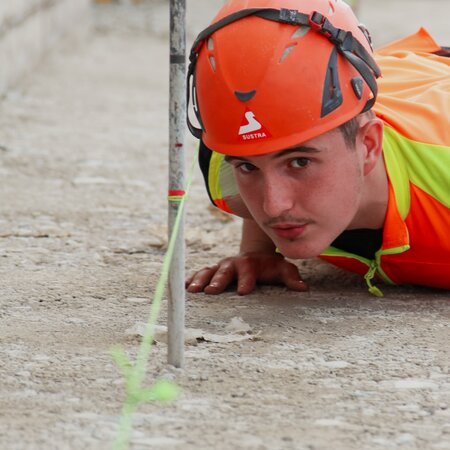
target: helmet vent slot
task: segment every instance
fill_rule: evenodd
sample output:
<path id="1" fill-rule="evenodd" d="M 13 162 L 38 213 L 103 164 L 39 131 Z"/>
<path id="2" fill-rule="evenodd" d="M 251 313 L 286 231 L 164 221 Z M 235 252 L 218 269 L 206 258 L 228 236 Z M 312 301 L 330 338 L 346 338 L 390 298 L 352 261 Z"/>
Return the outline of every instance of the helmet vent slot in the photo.
<path id="1" fill-rule="evenodd" d="M 252 91 L 243 92 L 239 91 L 235 91 L 235 94 L 238 99 L 243 102 L 246 102 L 252 99 L 256 93 L 256 90 L 252 90 Z"/>
<path id="2" fill-rule="evenodd" d="M 210 52 L 213 52 L 214 48 L 214 42 L 211 36 L 207 40 L 206 44 L 207 48 Z M 210 54 L 209 59 L 210 64 L 214 72 L 216 72 L 216 61 L 214 56 L 212 55 L 214 54 Z"/>
<path id="3" fill-rule="evenodd" d="M 291 37 L 291 39 L 296 39 L 305 36 L 306 34 L 310 29 L 309 27 L 303 26 L 299 26 L 294 32 Z"/>
<path id="4" fill-rule="evenodd" d="M 297 44 L 295 43 L 285 48 L 281 57 L 279 61 L 280 64 L 284 62 L 284 61 L 291 52 L 296 46 Z"/>
<path id="5" fill-rule="evenodd" d="M 360 77 L 355 77 L 351 79 L 351 84 L 357 98 L 360 99 L 362 98 L 363 90 L 363 79 Z"/>
<path id="6" fill-rule="evenodd" d="M 322 118 L 338 108 L 343 102 L 343 98 L 338 75 L 337 54 L 337 50 L 335 47 L 332 51 L 328 64 L 323 90 L 321 114 Z"/>
<path id="7" fill-rule="evenodd" d="M 214 56 L 210 56 L 209 59 L 209 61 L 214 72 L 216 72 L 216 61 Z"/>
<path id="8" fill-rule="evenodd" d="M 335 6 L 334 6 L 332 1 L 329 1 L 329 9 L 328 14 L 331 15 L 335 13 Z"/>

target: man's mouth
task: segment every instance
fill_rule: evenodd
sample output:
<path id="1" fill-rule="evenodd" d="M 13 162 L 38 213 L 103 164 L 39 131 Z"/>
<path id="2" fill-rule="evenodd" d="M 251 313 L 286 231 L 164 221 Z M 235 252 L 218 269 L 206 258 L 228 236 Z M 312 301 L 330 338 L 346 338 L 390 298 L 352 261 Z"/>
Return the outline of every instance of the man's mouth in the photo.
<path id="1" fill-rule="evenodd" d="M 301 224 L 295 223 L 297 224 L 277 224 L 270 227 L 277 236 L 281 238 L 289 239 L 293 239 L 298 237 L 303 234 L 308 224 L 307 223 Z"/>

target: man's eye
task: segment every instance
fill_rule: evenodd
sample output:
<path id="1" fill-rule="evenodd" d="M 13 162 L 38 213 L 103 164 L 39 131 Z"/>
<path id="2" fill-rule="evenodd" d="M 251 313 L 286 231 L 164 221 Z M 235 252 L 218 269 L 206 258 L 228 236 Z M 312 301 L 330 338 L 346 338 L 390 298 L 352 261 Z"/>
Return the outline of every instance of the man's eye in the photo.
<path id="1" fill-rule="evenodd" d="M 310 163 L 311 162 L 310 159 L 303 157 L 299 157 L 301 158 L 296 158 L 291 161 L 291 166 L 294 168 L 303 168 L 307 167 Z"/>
<path id="2" fill-rule="evenodd" d="M 244 162 L 239 164 L 235 167 L 239 170 L 245 173 L 249 173 L 255 170 L 255 166 L 249 163 L 246 163 Z"/>

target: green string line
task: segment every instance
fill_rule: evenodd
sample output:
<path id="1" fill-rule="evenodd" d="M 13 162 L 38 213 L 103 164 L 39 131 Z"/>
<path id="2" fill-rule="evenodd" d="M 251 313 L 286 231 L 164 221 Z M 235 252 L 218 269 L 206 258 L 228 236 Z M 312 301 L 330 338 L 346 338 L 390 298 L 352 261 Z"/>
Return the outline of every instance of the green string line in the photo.
<path id="1" fill-rule="evenodd" d="M 168 196 L 168 200 L 171 202 L 177 203 L 181 203 L 181 202 L 185 196 L 185 195 L 180 196 L 180 195 Z"/>
<path id="2" fill-rule="evenodd" d="M 189 195 L 194 173 L 195 163 L 197 159 L 198 148 L 191 164 L 185 194 L 176 200 L 179 204 L 162 267 L 159 279 L 154 294 L 149 316 L 138 352 L 137 360 L 134 365 L 130 362 L 122 347 L 116 346 L 112 351 L 113 358 L 121 370 L 126 382 L 126 398 L 122 408 L 119 429 L 113 446 L 113 450 L 127 450 L 129 446 L 133 424 L 133 415 L 141 403 L 158 400 L 167 401 L 177 397 L 179 390 L 175 385 L 167 381 L 158 381 L 150 388 L 142 388 L 142 383 L 146 374 L 151 348 L 153 341 L 154 329 L 160 312 L 162 300 L 167 283 L 172 259 L 186 201 Z"/>

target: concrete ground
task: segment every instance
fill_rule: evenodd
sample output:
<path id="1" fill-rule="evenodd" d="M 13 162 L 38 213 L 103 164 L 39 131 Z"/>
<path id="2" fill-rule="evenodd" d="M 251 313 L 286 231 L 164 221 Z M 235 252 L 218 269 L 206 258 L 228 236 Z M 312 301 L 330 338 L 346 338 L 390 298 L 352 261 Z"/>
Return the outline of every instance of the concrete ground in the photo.
<path id="1" fill-rule="evenodd" d="M 137 325 L 146 321 L 165 250 L 166 229 L 168 81 L 167 4 L 155 1 L 139 6 L 102 6 L 94 10 L 94 29 L 89 39 L 65 42 L 24 82 L 0 101 L 0 433 L 0 449 L 110 449 L 115 435 L 124 396 L 124 382 L 109 353 L 114 344 L 122 344 L 133 359 L 138 348 Z M 231 291 L 219 296 L 188 295 L 187 326 L 211 341 L 186 346 L 186 366 L 182 371 L 166 367 L 167 346 L 160 342 L 153 348 L 147 378 L 149 386 L 160 374 L 175 380 L 183 390 L 180 398 L 171 404 L 143 404 L 135 417 L 132 449 L 277 449 L 340 450 L 393 449 L 450 450 L 450 293 L 424 288 L 385 288 L 382 300 L 369 295 L 360 279 L 318 262 L 298 263 L 305 277 L 311 284 L 311 292 L 302 295 L 274 287 L 264 287 L 247 297 L 239 297 Z M 448 31 L 449 1 L 361 1 L 361 16 L 378 45 L 413 31 L 424 21 L 440 43 L 450 45 Z M 240 224 L 212 214 L 198 172 L 187 212 L 187 269 L 194 270 L 236 251 Z M 189 40 L 209 21 L 220 1 L 194 0 L 189 8 Z M 190 161 L 195 142 L 188 139 Z M 240 323 L 249 332 L 240 335 Z"/>

